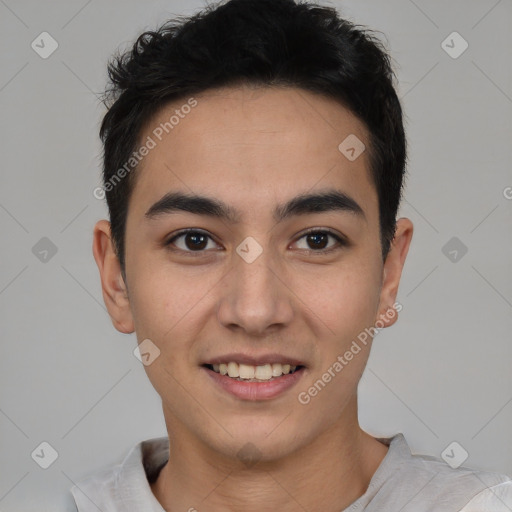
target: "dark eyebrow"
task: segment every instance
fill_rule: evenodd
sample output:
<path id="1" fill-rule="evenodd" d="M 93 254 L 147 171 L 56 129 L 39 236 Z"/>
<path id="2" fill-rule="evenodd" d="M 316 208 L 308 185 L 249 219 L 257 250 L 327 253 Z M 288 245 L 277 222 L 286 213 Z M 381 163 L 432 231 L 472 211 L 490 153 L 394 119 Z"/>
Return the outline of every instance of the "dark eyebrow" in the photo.
<path id="1" fill-rule="evenodd" d="M 179 192 L 169 192 L 149 208 L 144 215 L 149 220 L 165 214 L 169 214 L 181 211 L 218 218 L 235 224 L 240 222 L 240 215 L 235 209 L 217 199 L 198 195 Z M 278 222 L 296 215 L 301 215 L 313 213 L 335 211 L 344 211 L 366 219 L 363 209 L 355 200 L 346 194 L 334 189 L 330 189 L 323 192 L 300 194 L 282 205 L 277 205 L 273 213 L 274 220 Z"/>

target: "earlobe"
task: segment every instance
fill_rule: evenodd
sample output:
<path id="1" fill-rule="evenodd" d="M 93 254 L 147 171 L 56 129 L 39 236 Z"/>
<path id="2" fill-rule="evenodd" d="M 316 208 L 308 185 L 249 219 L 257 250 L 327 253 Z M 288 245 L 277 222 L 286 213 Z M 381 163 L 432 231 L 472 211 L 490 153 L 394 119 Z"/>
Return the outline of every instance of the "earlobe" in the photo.
<path id="1" fill-rule="evenodd" d="M 413 224 L 408 218 L 400 218 L 397 222 L 395 234 L 383 268 L 383 279 L 380 297 L 378 316 L 376 320 L 388 327 L 394 324 L 398 317 L 398 312 L 401 308 L 395 308 L 397 294 L 401 276 L 412 238 L 413 232 Z"/>
<path id="2" fill-rule="evenodd" d="M 122 274 L 120 264 L 111 239 L 110 223 L 106 220 L 100 220 L 95 224 L 93 235 L 93 254 L 100 273 L 103 298 L 113 324 L 118 331 L 128 334 L 134 332 L 134 325 L 131 312 L 127 288 Z"/>

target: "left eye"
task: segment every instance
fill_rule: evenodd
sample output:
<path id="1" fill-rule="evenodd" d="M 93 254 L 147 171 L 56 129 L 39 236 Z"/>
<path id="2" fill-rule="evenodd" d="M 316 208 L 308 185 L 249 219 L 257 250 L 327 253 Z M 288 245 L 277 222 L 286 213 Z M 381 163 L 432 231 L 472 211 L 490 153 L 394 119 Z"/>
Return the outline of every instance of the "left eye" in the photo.
<path id="1" fill-rule="evenodd" d="M 325 251 L 329 251 L 335 247 L 327 246 L 329 237 L 335 240 L 334 246 L 341 246 L 345 245 L 344 240 L 339 236 L 329 231 L 322 231 L 318 230 L 308 232 L 298 239 L 299 240 L 305 239 L 309 246 L 301 249 L 310 250 L 316 252 Z"/>

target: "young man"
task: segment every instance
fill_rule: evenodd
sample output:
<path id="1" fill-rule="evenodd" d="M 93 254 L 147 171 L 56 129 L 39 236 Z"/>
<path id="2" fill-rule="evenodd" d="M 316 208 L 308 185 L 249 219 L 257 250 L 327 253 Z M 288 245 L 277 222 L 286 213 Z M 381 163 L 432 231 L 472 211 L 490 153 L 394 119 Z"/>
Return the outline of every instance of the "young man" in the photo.
<path id="1" fill-rule="evenodd" d="M 136 334 L 146 373 L 161 398 L 168 437 L 144 441 L 133 448 L 119 467 L 87 477 L 71 490 L 79 510 L 228 511 L 455 511 L 512 511 L 512 481 L 504 475 L 452 468 L 433 457 L 412 456 L 402 433 L 388 439 L 374 438 L 360 428 L 357 413 L 357 386 L 365 367 L 375 330 L 394 324 L 400 307 L 396 294 L 414 228 L 408 218 L 396 219 L 407 154 L 401 113 L 386 52 L 369 34 L 340 19 L 334 9 L 286 0 L 232 0 L 185 20 L 169 22 L 157 31 L 142 34 L 131 51 L 110 64 L 111 102 L 100 131 L 104 146 L 104 186 L 111 220 L 95 224 L 93 250 L 100 272 L 104 299 L 116 330 Z"/>

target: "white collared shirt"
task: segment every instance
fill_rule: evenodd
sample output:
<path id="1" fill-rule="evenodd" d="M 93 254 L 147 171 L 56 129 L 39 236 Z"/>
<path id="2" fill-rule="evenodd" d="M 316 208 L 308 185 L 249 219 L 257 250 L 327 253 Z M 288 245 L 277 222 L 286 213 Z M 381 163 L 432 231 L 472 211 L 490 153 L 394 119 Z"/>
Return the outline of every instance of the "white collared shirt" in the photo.
<path id="1" fill-rule="evenodd" d="M 412 455 L 403 434 L 399 433 L 391 438 L 379 438 L 379 440 L 389 446 L 389 450 L 374 474 L 365 493 L 341 512 L 512 512 L 512 480 L 507 476 L 496 473 L 474 470 L 463 467 L 453 469 L 441 459 L 423 455 Z M 169 444 L 167 436 L 143 441 L 132 448 L 121 464 L 98 472 L 78 482 L 71 490 L 78 512 L 166 512 L 151 491 L 150 483 L 156 480 L 159 472 L 169 458 Z"/>

